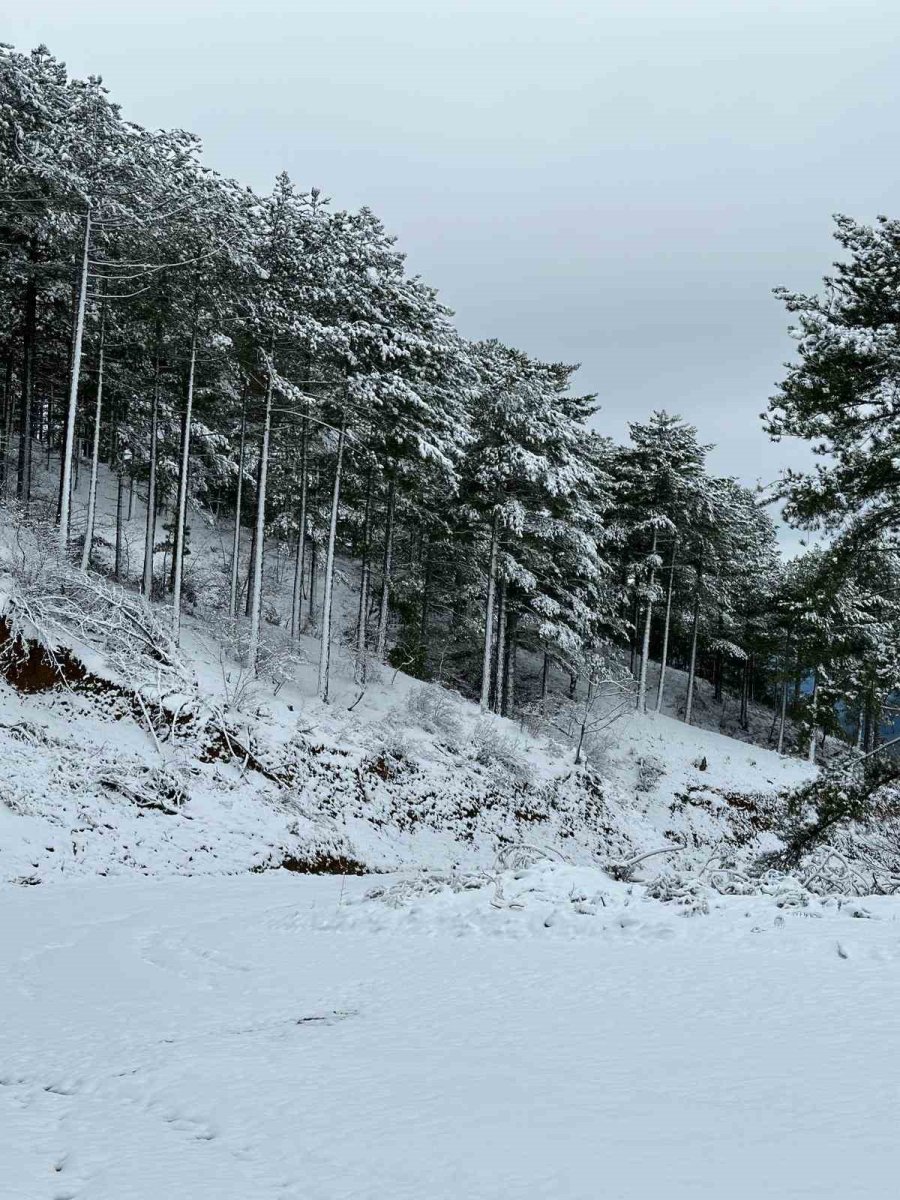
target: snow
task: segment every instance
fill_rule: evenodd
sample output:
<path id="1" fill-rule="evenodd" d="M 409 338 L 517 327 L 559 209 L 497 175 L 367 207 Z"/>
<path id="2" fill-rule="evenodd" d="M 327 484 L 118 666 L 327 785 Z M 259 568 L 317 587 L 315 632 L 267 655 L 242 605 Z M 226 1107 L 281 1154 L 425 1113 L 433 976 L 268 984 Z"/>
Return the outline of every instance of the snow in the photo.
<path id="1" fill-rule="evenodd" d="M 592 824 L 584 813 L 592 794 L 573 770 L 571 746 L 553 746 L 506 720 L 480 717 L 476 706 L 449 698 L 452 727 L 426 729 L 410 698 L 421 685 L 403 675 L 371 687 L 351 714 L 341 705 L 323 705 L 309 695 L 302 678 L 264 696 L 262 716 L 246 719 L 258 750 L 274 764 L 292 763 L 292 783 L 281 787 L 233 761 L 205 761 L 196 740 L 156 747 L 141 718 L 61 689 L 24 697 L 0 680 L 0 748 L 6 767 L 0 783 L 0 882 L 26 878 L 50 882 L 87 874 L 141 873 L 149 875 L 233 873 L 323 851 L 356 859 L 372 869 L 492 865 L 500 846 L 521 841 L 559 848 L 574 861 L 614 860 L 666 846 L 687 846 L 680 859 L 697 863 L 729 832 L 723 790 L 769 794 L 809 777 L 809 765 L 664 716 L 632 714 L 616 725 L 595 766 L 602 786 L 601 812 Z M 186 790 L 187 800 L 175 809 L 140 806 L 131 797 L 153 790 L 157 779 L 172 779 Z M 197 651 L 190 661 L 204 691 L 213 692 L 215 667 Z M 509 765 L 497 764 L 477 749 L 483 738 L 499 740 Z M 772 847 L 756 838 L 747 853 Z"/>
<path id="2" fill-rule="evenodd" d="M 0 954 L 5 982 L 0 1023 L 0 1200 L 269 1200 L 570 1200 L 875 1198 L 892 1194 L 897 1063 L 892 1051 L 900 957 L 896 899 L 820 900 L 788 878 L 755 885 L 756 895 L 720 896 L 706 867 L 716 854 L 747 863 L 776 843 L 766 828 L 741 827 L 747 807 L 728 803 L 732 791 L 765 808 L 779 790 L 810 778 L 810 764 L 761 748 L 772 715 L 754 705 L 744 741 L 704 684 L 695 711 L 704 729 L 677 720 L 685 677 L 672 669 L 665 713 L 624 716 L 590 750 L 588 771 L 574 769 L 572 748 L 375 663 L 361 697 L 350 658 L 335 641 L 330 705 L 316 699 L 317 641 L 305 636 L 281 684 L 249 681 L 217 623 L 198 612 L 183 625 L 183 700 L 226 711 L 273 777 L 234 757 L 207 755 L 199 732 L 161 729 L 157 738 L 114 688 L 21 694 L 0 680 Z M 195 525 L 190 571 L 220 578 L 223 533 Z M 376 874 L 310 876 L 271 868 L 321 855 L 354 859 Z M 100 652 L 74 637 L 68 642 L 95 676 L 122 683 Z M 266 588 L 283 609 L 290 578 L 274 546 Z M 602 868 L 661 848 L 625 883 Z M 353 620 L 353 585 L 338 581 L 337 612 Z M 100 528 L 109 519 L 110 481 L 101 474 Z M 183 790 L 184 801 L 165 803 L 169 782 Z"/>
<path id="3" fill-rule="evenodd" d="M 494 888 L 427 891 L 398 908 L 364 895 L 378 880 L 291 876 L 284 872 L 224 879 L 82 880 L 50 888 L 6 888 L 1 894 L 0 951 L 7 980 L 0 1028 L 0 1196 L 5 1200 L 152 1200 L 180 1194 L 195 1200 L 338 1200 L 527 1200 L 647 1200 L 862 1198 L 890 1196 L 896 1171 L 895 993 L 900 982 L 896 901 L 866 902 L 873 919 L 855 919 L 835 903 L 783 910 L 767 898 L 722 898 L 706 916 L 687 917 L 589 869 L 544 865 L 506 879 L 504 908 L 493 908 Z M 605 896 L 605 905 L 547 923 L 572 905 L 572 891 Z"/>
<path id="4" fill-rule="evenodd" d="M 667 714 L 630 714 L 612 726 L 588 756 L 599 783 L 601 812 L 593 825 L 584 818 L 589 796 L 573 768 L 574 746 L 534 735 L 515 722 L 480 714 L 476 705 L 373 662 L 364 694 L 354 680 L 354 657 L 336 639 L 332 652 L 331 703 L 317 700 L 318 640 L 308 635 L 291 644 L 284 631 L 291 591 L 290 551 L 272 540 L 265 594 L 281 612 L 282 628 L 266 627 L 269 645 L 292 652 L 280 684 L 249 678 L 221 618 L 187 614 L 182 624 L 183 684 L 207 707 L 219 705 L 273 767 L 291 762 L 294 784 L 281 787 L 234 762 L 210 761 L 189 738 L 155 744 L 141 715 L 104 710 L 96 700 L 61 689 L 23 697 L 0 680 L 0 751 L 7 766 L 0 784 L 0 881 L 27 878 L 50 883 L 80 875 L 236 873 L 322 852 L 356 859 L 370 868 L 492 866 L 499 846 L 523 840 L 560 849 L 574 861 L 615 860 L 667 846 L 685 846 L 680 859 L 692 866 L 728 833 L 722 792 L 772 793 L 810 777 L 808 763 L 675 719 L 686 686 L 683 673 L 669 669 Z M 223 580 L 229 531 L 197 519 L 192 524 L 189 566 L 195 580 Z M 178 780 L 189 798 L 175 813 L 136 805 L 109 783 L 118 781 L 139 792 L 161 772 Z M 127 682 L 75 630 L 64 636 L 91 673 L 115 683 Z M 356 621 L 353 567 L 345 563 L 337 587 L 338 626 Z M 132 521 L 126 523 L 126 558 L 136 571 L 142 559 L 143 503 L 137 491 Z M 104 466 L 99 474 L 98 531 L 108 531 L 115 507 L 116 483 Z M 732 730 L 731 718 L 702 683 L 694 710 L 699 720 Z M 751 735 L 765 740 L 771 714 L 751 705 Z M 191 696 L 167 694 L 169 712 L 192 708 Z M 15 591 L 16 579 L 0 577 L 0 591 Z M 11 528 L 7 553 L 14 560 L 18 552 Z M 156 604 L 156 617 L 166 625 L 171 614 Z M 747 853 L 772 847 L 757 837 Z M 441 698 L 438 715 L 427 708 L 434 694 Z M 655 869 L 673 860 L 651 859 Z M 81 518 L 81 492 L 73 516 Z M 514 817 L 527 808 L 531 820 Z"/>

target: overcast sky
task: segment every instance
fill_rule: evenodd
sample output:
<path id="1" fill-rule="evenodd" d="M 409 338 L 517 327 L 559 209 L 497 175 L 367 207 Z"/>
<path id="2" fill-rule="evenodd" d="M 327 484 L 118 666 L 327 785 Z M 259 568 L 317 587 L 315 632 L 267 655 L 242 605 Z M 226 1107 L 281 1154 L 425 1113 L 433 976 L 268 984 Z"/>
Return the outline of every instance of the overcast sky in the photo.
<path id="1" fill-rule="evenodd" d="M 148 126 L 181 126 L 202 135 L 209 165 L 263 190 L 283 168 L 303 187 L 320 186 L 340 208 L 369 204 L 398 236 L 412 268 L 436 286 L 468 337 L 493 336 L 543 358 L 582 363 L 581 389 L 600 395 L 600 427 L 622 438 L 627 423 L 661 406 L 690 418 L 716 447 L 710 465 L 749 482 L 773 479 L 802 450 L 766 440 L 758 419 L 792 349 L 773 285 L 813 289 L 835 255 L 829 214 L 900 215 L 898 127 L 898 0 L 387 0 L 243 0 L 9 0 L 0 36 L 25 50 L 43 41 L 78 75 L 101 73 L 126 116 Z"/>

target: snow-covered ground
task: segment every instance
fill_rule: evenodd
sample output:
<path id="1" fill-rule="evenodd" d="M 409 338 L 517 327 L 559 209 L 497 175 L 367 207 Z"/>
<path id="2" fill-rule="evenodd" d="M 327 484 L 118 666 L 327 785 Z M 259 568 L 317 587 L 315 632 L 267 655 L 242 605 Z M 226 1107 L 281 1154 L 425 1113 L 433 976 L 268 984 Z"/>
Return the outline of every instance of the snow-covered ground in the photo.
<path id="1" fill-rule="evenodd" d="M 400 897 L 400 908 L 363 894 L 385 880 L 299 877 L 282 872 L 222 879 L 82 880 L 49 888 L 6 888 L 0 895 L 0 958 L 4 965 L 0 1053 L 0 1196 L 5 1200 L 265 1200 L 276 1197 L 310 1200 L 720 1200 L 885 1200 L 896 1193 L 898 1084 L 895 999 L 900 983 L 900 932 L 894 900 L 779 908 L 772 898 L 722 898 L 700 917 L 644 899 L 597 872 L 544 864 L 495 886 Z"/>
<path id="2" fill-rule="evenodd" d="M 764 834 L 731 826 L 744 812 L 728 805 L 724 792 L 773 794 L 810 776 L 809 764 L 662 716 L 629 714 L 618 723 L 589 776 L 574 770 L 572 748 L 533 737 L 513 722 L 479 715 L 477 707 L 426 687 L 423 693 L 447 706 L 436 728 L 411 700 L 424 686 L 402 675 L 369 693 L 351 714 L 344 706 L 319 704 L 298 681 L 265 698 L 265 715 L 247 721 L 257 751 L 288 779 L 282 785 L 234 761 L 208 760 L 199 738 L 168 739 L 166 722 L 157 747 L 141 715 L 100 705 L 95 697 L 59 689 L 25 696 L 0 680 L 0 880 L 50 883 L 84 875 L 233 873 L 323 853 L 338 854 L 374 869 L 492 865 L 499 847 L 519 842 L 559 848 L 574 861 L 612 861 L 671 845 L 684 865 L 705 861 L 716 844 L 745 845 L 745 856 L 771 847 Z M 166 801 L 172 785 L 185 789 L 183 802 Z"/>
<path id="3" fill-rule="evenodd" d="M 52 644 L 70 648 L 91 676 L 35 693 L 0 681 L 0 1200 L 446 1200 L 794 1200 L 885 1200 L 896 1192 L 894 996 L 900 982 L 900 903 L 892 897 L 859 900 L 813 895 L 818 863 L 794 877 L 753 872 L 761 852 L 778 847 L 779 792 L 810 778 L 810 764 L 763 749 L 772 713 L 752 705 L 750 728 L 736 741 L 733 717 L 701 682 L 694 728 L 678 720 L 685 679 L 675 670 L 661 715 L 628 713 L 591 744 L 588 765 L 576 768 L 570 740 L 482 713 L 458 696 L 373 663 L 362 695 L 348 654 L 335 644 L 330 704 L 317 699 L 315 630 L 294 646 L 278 679 L 251 680 L 223 621 L 202 604 L 184 620 L 182 656 L 166 687 L 146 687 L 103 648 L 80 637 L 78 618 L 53 631 Z M 228 531 L 196 523 L 192 537 L 192 581 L 220 590 Z M 287 576 L 279 547 L 271 553 L 266 586 L 283 623 Z M 352 564 L 345 564 L 337 595 L 338 624 L 354 615 Z M 140 497 L 128 532 L 130 560 L 140 562 Z M 99 530 L 108 532 L 111 487 L 103 478 Z M 12 568 L 0 580 L 5 604 L 20 585 Z M 871 862 L 860 858 L 852 886 L 866 885 Z M 271 647 L 285 649 L 284 631 L 267 626 Z M 370 873 L 301 875 L 315 868 Z"/>
<path id="4" fill-rule="evenodd" d="M 724 800 L 729 791 L 770 796 L 809 777 L 808 763 L 717 732 L 727 718 L 703 681 L 696 710 L 703 727 L 688 727 L 674 715 L 683 702 L 684 675 L 670 670 L 667 712 L 642 716 L 630 711 L 588 745 L 588 773 L 574 768 L 574 744 L 547 726 L 540 730 L 487 714 L 436 684 L 425 685 L 383 664 L 370 663 L 365 689 L 355 682 L 354 658 L 338 640 L 333 647 L 330 703 L 317 698 L 319 644 L 313 628 L 293 643 L 283 629 L 290 592 L 287 548 L 271 541 L 265 593 L 282 627 L 266 624 L 266 645 L 282 656 L 279 676 L 254 679 L 241 661 L 233 627 L 212 607 L 201 605 L 183 620 L 180 667 L 159 685 L 155 660 L 117 670 L 105 649 L 79 635 L 78 614 L 45 633 L 51 644 L 67 646 L 103 686 L 21 692 L 0 678 L 0 753 L 7 768 L 0 778 L 0 881 L 50 882 L 83 875 L 139 873 L 150 876 L 235 873 L 324 854 L 353 859 L 370 869 L 492 865 L 500 847 L 521 842 L 560 848 L 574 861 L 610 862 L 669 846 L 690 866 L 707 859 L 713 846 L 743 844 L 747 856 L 769 848 L 763 830 L 731 829 L 728 821 L 742 815 Z M 199 591 L 221 601 L 229 531 L 193 516 L 189 576 Z M 0 535 L 0 611 L 21 586 L 22 554 L 36 575 L 26 582 L 40 599 L 45 547 L 15 530 L 12 517 Z M 352 564 L 344 564 L 336 595 L 337 626 L 357 619 Z M 126 522 L 127 559 L 136 571 L 142 551 L 143 507 L 138 488 L 131 522 Z M 210 740 L 209 720 L 219 732 L 227 720 L 229 748 L 251 746 L 270 774 L 259 771 L 240 753 L 220 754 Z M 108 538 L 116 487 L 104 468 L 100 476 L 99 532 Z M 752 705 L 750 733 L 764 742 L 772 714 Z M 152 606 L 161 627 L 168 628 L 171 613 L 166 603 Z M 185 713 L 202 713 L 207 725 L 177 723 Z M 137 686 L 144 690 L 140 708 L 122 693 Z M 143 610 L 133 592 L 110 591 Z M 654 869 L 674 861 L 653 859 Z"/>

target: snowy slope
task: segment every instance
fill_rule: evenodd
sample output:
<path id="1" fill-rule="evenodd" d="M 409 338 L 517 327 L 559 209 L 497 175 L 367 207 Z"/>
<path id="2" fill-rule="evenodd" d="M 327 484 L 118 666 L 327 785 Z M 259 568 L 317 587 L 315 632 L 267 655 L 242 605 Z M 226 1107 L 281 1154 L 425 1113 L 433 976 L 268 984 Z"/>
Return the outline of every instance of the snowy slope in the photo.
<path id="1" fill-rule="evenodd" d="M 266 605 L 282 624 L 267 626 L 267 642 L 278 671 L 259 681 L 249 678 L 227 623 L 202 604 L 184 619 L 178 695 L 167 694 L 155 734 L 142 711 L 77 687 L 23 695 L 0 680 L 0 750 L 9 766 L 0 784 L 0 880 L 47 881 L 85 874 L 198 874 L 243 872 L 289 860 L 354 860 L 366 869 L 492 865 L 500 848 L 523 841 L 579 861 L 616 861 L 670 845 L 674 854 L 652 866 L 691 865 L 716 844 L 735 840 L 723 792 L 773 793 L 809 776 L 807 764 L 665 716 L 625 716 L 593 747 L 587 771 L 574 770 L 572 744 L 535 735 L 513 722 L 482 715 L 463 699 L 373 663 L 364 690 L 354 682 L 353 661 L 338 641 L 333 649 L 331 703 L 315 698 L 319 644 L 313 631 L 294 645 L 284 632 L 290 582 L 287 548 L 273 542 L 267 562 Z M 230 544 L 229 529 L 193 514 L 188 574 L 192 593 L 220 597 Z M 240 753 L 222 755 L 201 731 L 178 726 L 177 714 L 198 706 L 228 715 L 229 748 L 252 746 L 262 771 Z M 58 634 L 95 677 L 116 687 L 135 683 L 111 670 L 96 648 L 65 628 Z M 126 558 L 134 574 L 142 558 L 144 510 L 138 489 L 126 530 Z M 110 539 L 116 483 L 103 470 L 97 530 Z M 352 567 L 346 564 L 337 591 L 338 627 L 355 613 Z M 724 719 L 701 686 L 697 712 L 711 723 Z M 677 710 L 684 681 L 680 671 L 670 671 L 670 710 Z M 9 526 L 5 550 L 9 563 L 24 551 Z M 754 708 L 754 728 L 769 724 L 769 716 Z M 76 521 L 84 506 L 85 478 L 75 507 Z M 17 586 L 0 572 L 0 592 Z M 752 852 L 768 846 L 754 830 Z M 168 621 L 166 605 L 156 605 L 159 621 Z"/>
<path id="2" fill-rule="evenodd" d="M 399 676 L 391 687 L 375 691 L 353 710 L 317 702 L 295 683 L 266 698 L 264 713 L 251 721 L 255 751 L 285 776 L 285 784 L 265 777 L 236 759 L 206 761 L 199 741 L 178 735 L 158 748 L 134 713 L 99 709 L 96 699 L 60 690 L 25 696 L 0 682 L 0 750 L 7 766 L 0 784 L 0 879 L 50 880 L 95 873 L 193 874 L 228 873 L 323 854 L 355 860 L 370 870 L 407 864 L 439 868 L 491 864 L 501 846 L 521 841 L 561 851 L 576 861 L 614 860 L 667 845 L 683 846 L 695 831 L 700 846 L 713 846 L 727 831 L 727 823 L 710 811 L 722 791 L 768 793 L 808 776 L 807 765 L 661 716 L 630 716 L 617 725 L 602 760 L 585 772 L 574 770 L 571 750 L 536 739 L 510 721 L 481 717 L 473 706 L 456 699 L 441 728 L 422 728 L 419 695 L 429 700 L 436 691 Z M 185 789 L 184 803 L 165 801 L 173 780 Z"/>

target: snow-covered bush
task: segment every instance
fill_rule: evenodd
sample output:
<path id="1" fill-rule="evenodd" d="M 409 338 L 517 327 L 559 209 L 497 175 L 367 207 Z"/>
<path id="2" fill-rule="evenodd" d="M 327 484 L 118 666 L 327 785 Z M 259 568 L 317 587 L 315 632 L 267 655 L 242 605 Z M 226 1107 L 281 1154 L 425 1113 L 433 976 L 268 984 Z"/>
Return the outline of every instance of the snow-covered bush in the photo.
<path id="1" fill-rule="evenodd" d="M 764 865 L 782 869 L 796 867 L 811 853 L 834 837 L 838 832 L 851 826 L 885 822 L 900 817 L 900 769 L 895 761 L 883 756 L 862 764 L 846 758 L 831 764 L 822 774 L 783 796 L 785 817 L 780 833 L 785 843 L 784 849 L 765 860 Z"/>
<path id="2" fill-rule="evenodd" d="M 480 764 L 486 766 L 498 766 L 517 778 L 526 778 L 528 771 L 528 765 L 518 740 L 504 732 L 495 719 L 484 717 L 477 721 L 472 731 L 470 743 L 471 757 Z"/>
<path id="3" fill-rule="evenodd" d="M 462 733 L 463 725 L 460 696 L 435 684 L 427 684 L 411 689 L 406 700 L 406 713 L 413 722 L 426 731 L 434 734 L 454 746 L 458 745 Z"/>
<path id="4" fill-rule="evenodd" d="M 257 669 L 255 675 L 249 666 L 249 623 L 243 619 L 231 618 L 224 614 L 214 614 L 207 618 L 206 633 L 217 647 L 227 707 L 243 713 L 255 713 L 261 704 L 263 685 L 270 684 L 275 695 L 307 659 L 283 630 L 274 629 L 261 637 L 257 651 Z"/>
<path id="5" fill-rule="evenodd" d="M 685 915 L 691 916 L 708 914 L 710 910 L 707 889 L 698 879 L 672 871 L 665 871 L 647 884 L 645 892 L 646 896 L 663 902 L 675 904 L 682 908 Z"/>
<path id="6" fill-rule="evenodd" d="M 596 764 L 605 757 L 608 744 L 606 733 L 632 707 L 634 680 L 614 651 L 610 647 L 589 652 L 579 657 L 572 667 L 582 684 L 569 696 L 553 693 L 523 706 L 523 714 L 533 732 L 545 736 L 560 735 L 575 748 L 575 762 L 579 763 L 588 758 Z"/>
<path id="7" fill-rule="evenodd" d="M 474 890 L 484 887 L 488 881 L 484 875 L 457 873 L 422 872 L 422 874 L 402 879 L 393 884 L 379 885 L 368 890 L 363 897 L 364 902 L 376 900 L 392 908 L 403 908 L 429 896 L 433 896 L 446 892 L 457 893 Z"/>
<path id="8" fill-rule="evenodd" d="M 229 593 L 229 581 L 225 572 L 218 566 L 199 556 L 189 555 L 184 558 L 183 597 L 191 606 L 193 610 L 201 615 L 219 613 L 224 613 Z"/>
<path id="9" fill-rule="evenodd" d="M 390 719 L 386 719 L 377 726 L 379 735 L 375 749 L 383 756 L 392 761 L 397 762 L 408 760 L 412 754 L 412 743 L 406 730 Z"/>
<path id="10" fill-rule="evenodd" d="M 170 761 L 158 766 L 135 771 L 124 777 L 119 770 L 98 772 L 96 783 L 108 791 L 122 795 L 140 808 L 154 808 L 169 813 L 177 812 L 189 797 L 186 773 L 174 762 Z"/>
<path id="11" fill-rule="evenodd" d="M 647 794 L 653 792 L 666 773 L 666 766 L 658 757 L 651 755 L 645 755 L 639 759 L 638 765 L 636 789 L 638 793 Z"/>
<path id="12" fill-rule="evenodd" d="M 222 665 L 222 681 L 225 711 L 232 714 L 257 715 L 262 711 L 263 698 L 261 689 L 251 670 L 242 663 Z"/>
<path id="13" fill-rule="evenodd" d="M 761 893 L 772 897 L 779 908 L 805 908 L 809 902 L 809 896 L 807 890 L 799 880 L 789 875 L 785 875 L 778 872 L 767 872 L 759 879 L 759 889 Z"/>

